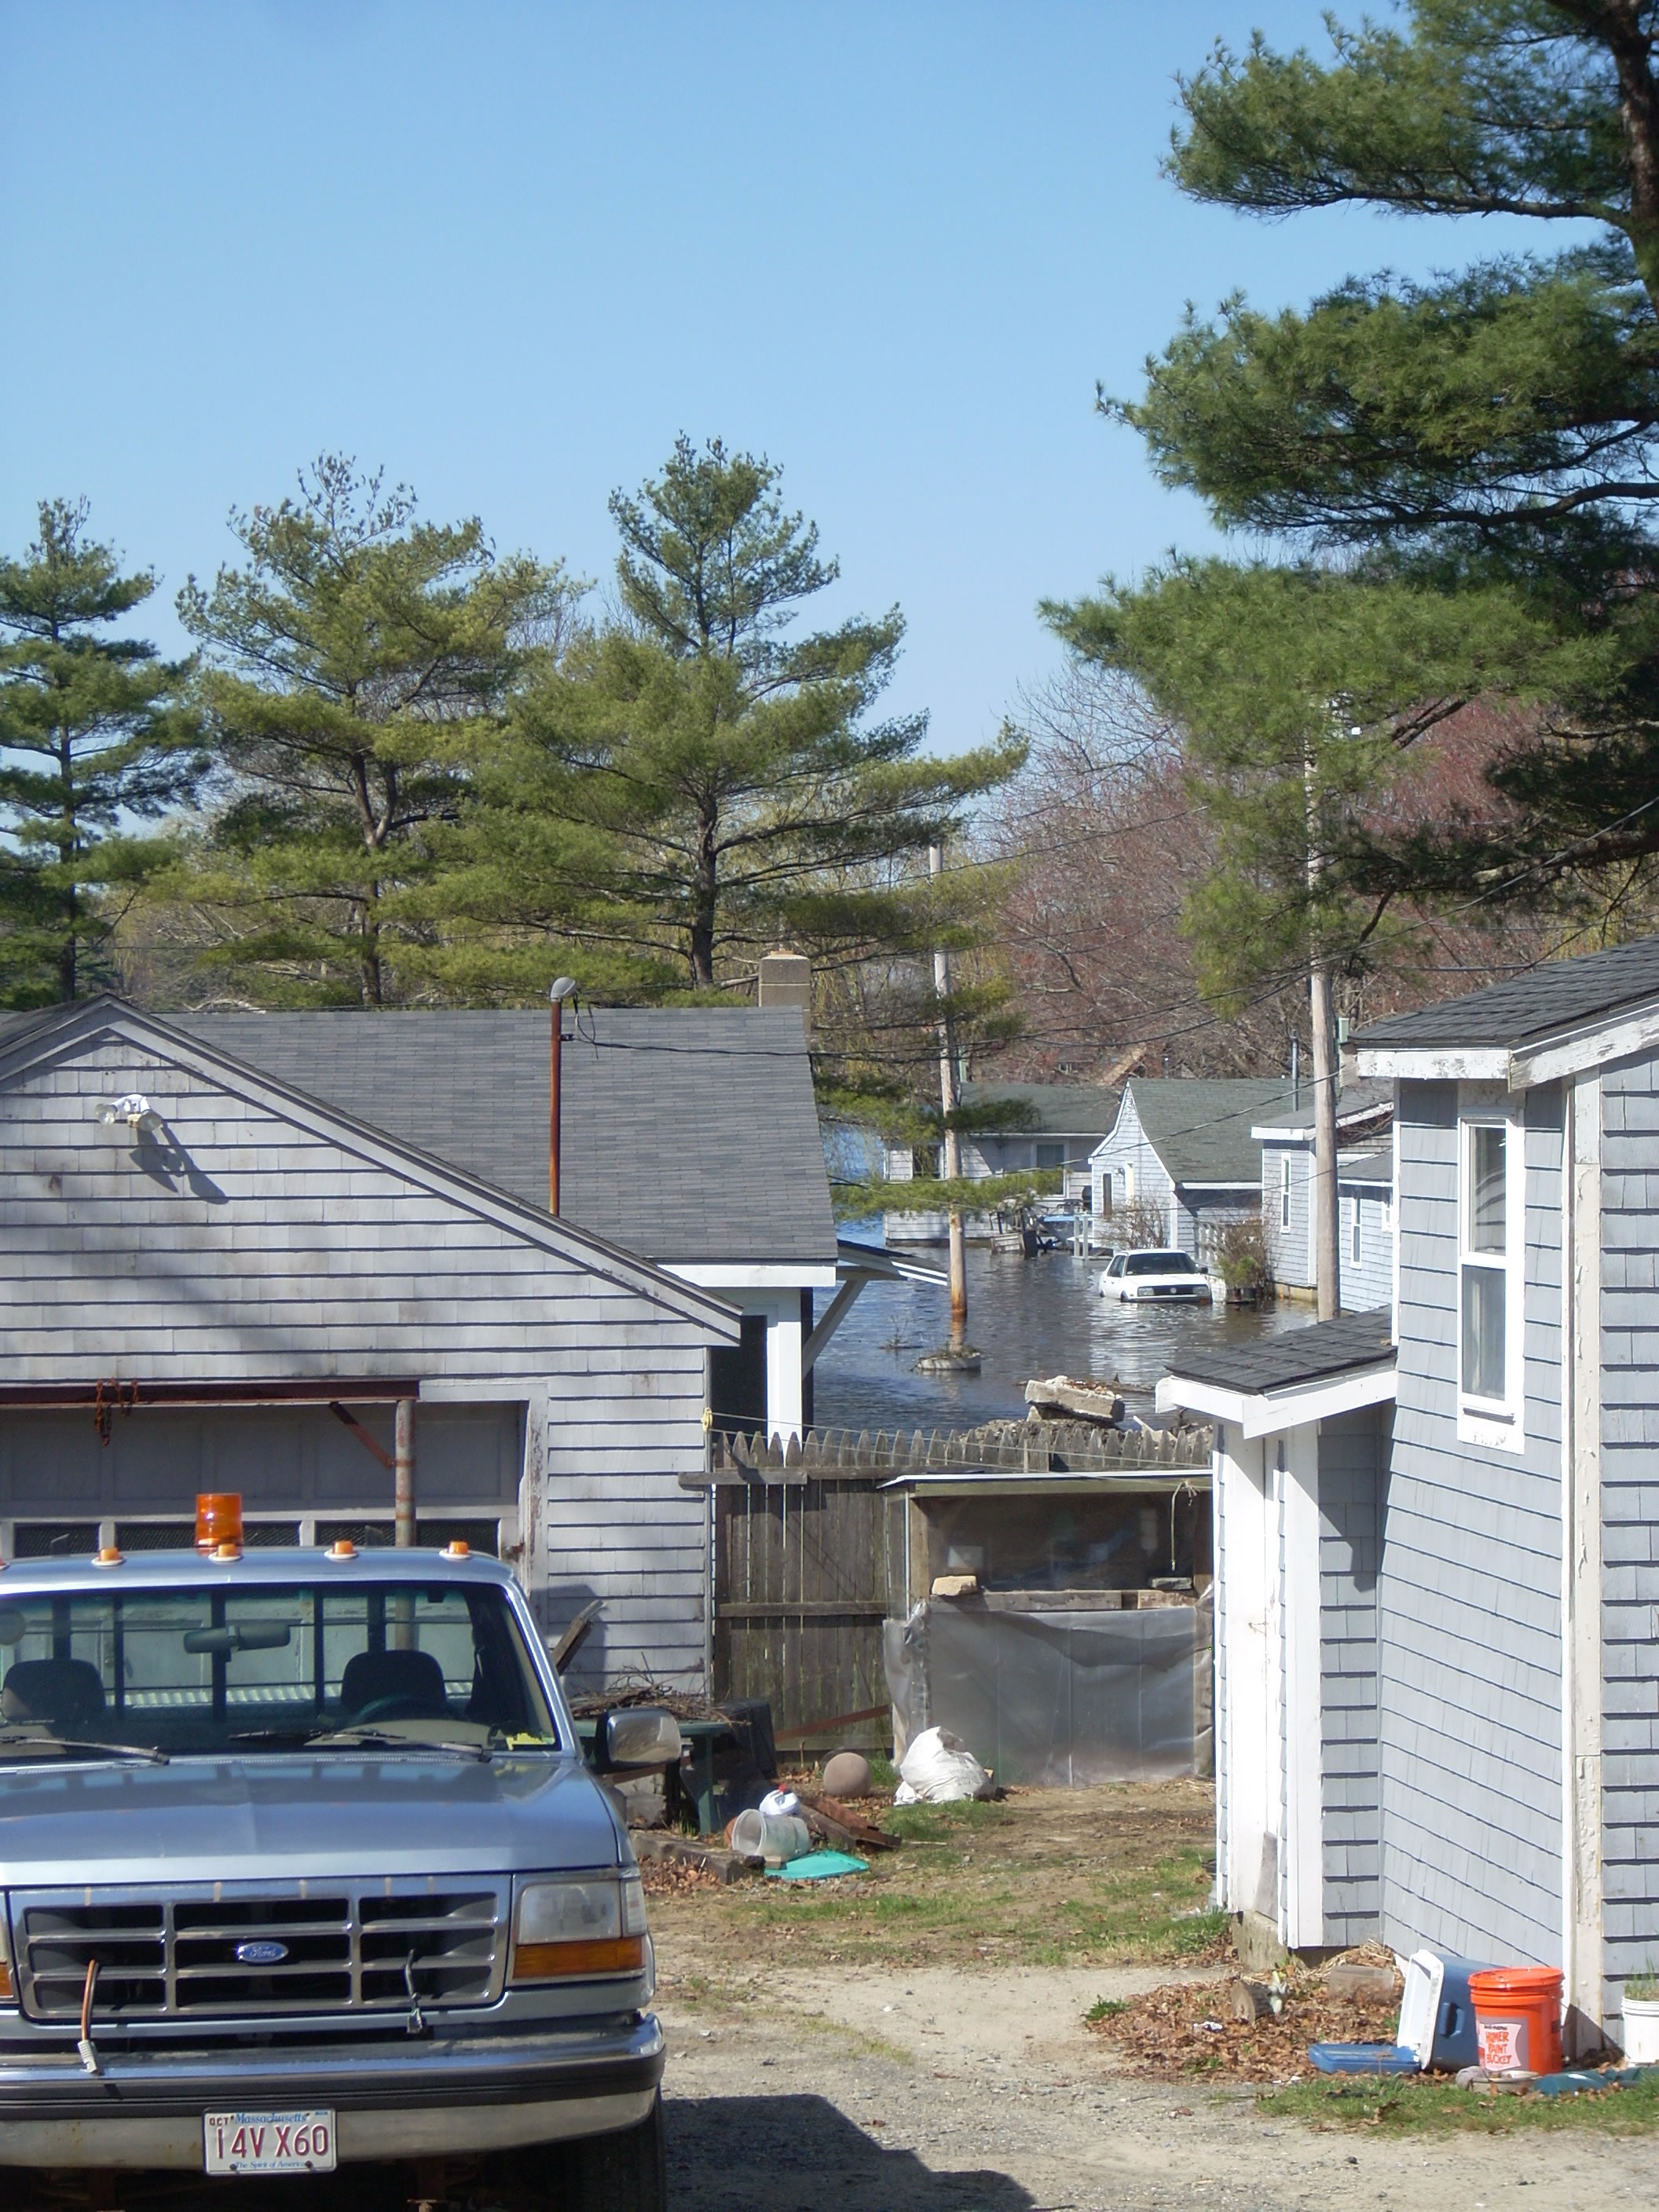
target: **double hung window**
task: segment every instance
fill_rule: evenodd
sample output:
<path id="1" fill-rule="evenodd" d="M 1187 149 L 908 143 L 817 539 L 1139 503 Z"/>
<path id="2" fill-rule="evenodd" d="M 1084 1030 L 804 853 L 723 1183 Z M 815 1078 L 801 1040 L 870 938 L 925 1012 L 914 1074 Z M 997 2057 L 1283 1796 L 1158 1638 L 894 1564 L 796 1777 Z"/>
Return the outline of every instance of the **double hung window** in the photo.
<path id="1" fill-rule="evenodd" d="M 1288 1229 L 1291 1224 L 1291 1161 L 1287 1152 L 1281 1159 L 1280 1194 L 1280 1229 Z"/>
<path id="2" fill-rule="evenodd" d="M 1522 1273 L 1523 1184 L 1521 1126 L 1501 1115 L 1467 1116 L 1460 1125 L 1458 1313 L 1458 1375 L 1461 1431 L 1471 1441 L 1521 1444 Z"/>

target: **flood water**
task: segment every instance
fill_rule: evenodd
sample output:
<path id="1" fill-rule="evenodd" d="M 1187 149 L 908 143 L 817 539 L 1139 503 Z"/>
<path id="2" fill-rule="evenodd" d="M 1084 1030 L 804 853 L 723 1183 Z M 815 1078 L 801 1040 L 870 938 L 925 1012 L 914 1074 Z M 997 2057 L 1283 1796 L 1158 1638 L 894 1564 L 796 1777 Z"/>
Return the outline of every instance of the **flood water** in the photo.
<path id="1" fill-rule="evenodd" d="M 819 1428 L 926 1430 L 969 1427 L 994 1418 L 1024 1417 L 1026 1381 L 1060 1374 L 1118 1380 L 1133 1413 L 1150 1413 L 1152 1392 L 1185 1347 L 1221 1340 L 1237 1343 L 1310 1323 L 1315 1316 L 1307 1306 L 1284 1304 L 1262 1313 L 1218 1304 L 1210 1308 L 1139 1307 L 1103 1299 L 1097 1286 L 1105 1258 L 1053 1252 L 1029 1259 L 970 1243 L 966 1253 L 969 1340 L 983 1356 L 978 1376 L 929 1376 L 915 1372 L 915 1360 L 949 1340 L 949 1297 L 944 1289 L 896 1282 L 867 1285 L 816 1364 L 813 1422 Z M 920 1261 L 944 1270 L 947 1257 L 944 1247 L 909 1248 Z"/>

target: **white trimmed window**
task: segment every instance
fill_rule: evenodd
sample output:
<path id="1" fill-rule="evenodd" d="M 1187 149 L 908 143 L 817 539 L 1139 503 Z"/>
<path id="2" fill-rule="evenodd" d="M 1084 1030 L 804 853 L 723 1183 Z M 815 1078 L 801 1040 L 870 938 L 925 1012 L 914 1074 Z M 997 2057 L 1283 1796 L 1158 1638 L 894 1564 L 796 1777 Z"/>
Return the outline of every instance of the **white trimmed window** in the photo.
<path id="1" fill-rule="evenodd" d="M 1361 1260 L 1361 1201 L 1357 1194 L 1351 1200 L 1352 1213 L 1350 1226 L 1350 1244 L 1349 1257 L 1352 1264 L 1358 1264 Z"/>
<path id="2" fill-rule="evenodd" d="M 1522 1127 L 1503 1111 L 1467 1113 L 1459 1124 L 1458 1404 L 1460 1437 L 1468 1441 L 1519 1449 L 1524 1442 L 1522 1416 L 1524 1168 Z"/>
<path id="3" fill-rule="evenodd" d="M 1291 1160 L 1287 1152 L 1281 1159 L 1280 1191 L 1280 1227 L 1286 1230 L 1290 1227 L 1291 1213 Z"/>

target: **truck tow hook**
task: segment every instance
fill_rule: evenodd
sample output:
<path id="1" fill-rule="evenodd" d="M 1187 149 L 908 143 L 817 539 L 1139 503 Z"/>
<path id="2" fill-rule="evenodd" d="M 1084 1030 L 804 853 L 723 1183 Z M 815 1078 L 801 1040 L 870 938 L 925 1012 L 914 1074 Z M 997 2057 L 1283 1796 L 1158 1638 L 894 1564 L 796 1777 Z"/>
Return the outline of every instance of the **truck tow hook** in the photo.
<path id="1" fill-rule="evenodd" d="M 95 1955 L 89 1959 L 84 1985 L 81 2013 L 78 2051 L 83 2067 L 89 2075 L 97 2075 L 101 2072 L 100 2061 L 90 2033 L 93 2004 L 100 1963 Z"/>

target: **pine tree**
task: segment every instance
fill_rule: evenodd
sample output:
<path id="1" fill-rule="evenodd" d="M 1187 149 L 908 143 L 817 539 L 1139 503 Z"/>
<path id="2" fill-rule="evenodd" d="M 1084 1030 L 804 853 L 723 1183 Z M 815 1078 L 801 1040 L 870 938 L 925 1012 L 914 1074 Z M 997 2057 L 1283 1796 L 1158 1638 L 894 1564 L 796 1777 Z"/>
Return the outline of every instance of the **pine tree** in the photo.
<path id="1" fill-rule="evenodd" d="M 617 620 L 576 641 L 562 663 L 527 686 L 513 711 L 513 747 L 478 779 L 493 804 L 477 828 L 472 919 L 507 936 L 498 957 L 513 974 L 532 963 L 538 938 L 558 940 L 561 959 L 587 987 L 641 998 L 709 990 L 731 980 L 770 945 L 784 939 L 832 962 L 856 959 L 875 947 L 927 949 L 927 849 L 957 829 L 965 805 L 1016 771 L 1024 749 L 1015 739 L 945 758 L 924 752 L 926 716 L 870 719 L 893 671 L 904 627 L 897 611 L 799 635 L 793 629 L 803 607 L 837 579 L 836 563 L 820 558 L 817 528 L 782 507 L 775 466 L 713 441 L 700 452 L 682 437 L 660 477 L 611 503 L 623 544 L 617 568 Z"/>
<path id="2" fill-rule="evenodd" d="M 21 560 L 0 560 L 0 824 L 8 843 L 0 849 L 0 1004 L 17 1008 L 71 1000 L 109 981 L 104 953 L 115 915 L 105 888 L 116 879 L 131 886 L 163 857 L 161 841 L 131 836 L 132 822 L 155 819 L 191 798 L 207 766 L 198 723 L 179 702 L 187 665 L 161 662 L 149 642 L 105 634 L 154 592 L 156 579 L 147 571 L 123 574 L 115 551 L 87 535 L 88 505 L 59 500 L 40 504 L 38 537 Z"/>
<path id="3" fill-rule="evenodd" d="M 1189 316 L 1134 402 L 1102 404 L 1142 434 L 1164 481 L 1200 493 L 1221 526 L 1282 550 L 1279 560 L 1179 563 L 1053 615 L 1078 647 L 1127 670 L 1190 725 L 1237 864 L 1195 917 L 1213 970 L 1241 987 L 1310 927 L 1348 959 L 1392 902 L 1570 902 L 1604 914 L 1640 885 L 1659 847 L 1659 565 L 1652 520 L 1659 485 L 1659 88 L 1652 0 L 1415 0 L 1401 23 L 1334 31 L 1333 59 L 1220 49 L 1182 91 L 1186 114 L 1169 165 L 1178 186 L 1197 199 L 1272 216 L 1347 203 L 1426 216 L 1504 214 L 1576 228 L 1553 258 L 1496 258 L 1417 285 L 1383 273 L 1352 279 L 1303 312 L 1264 313 L 1231 299 L 1212 322 Z M 1474 698 L 1518 703 L 1516 736 L 1489 769 L 1490 803 L 1431 823 L 1389 800 L 1425 738 Z M 1328 866 L 1310 890 L 1304 769 L 1349 787 L 1316 826 Z"/>
<path id="4" fill-rule="evenodd" d="M 248 565 L 220 570 L 210 590 L 191 577 L 179 598 L 180 617 L 204 650 L 202 693 L 230 794 L 168 893 L 210 909 L 218 930 L 210 955 L 238 995 L 258 1003 L 383 1005 L 425 992 L 441 956 L 434 888 L 461 856 L 456 841 L 471 800 L 473 768 L 500 730 L 511 690 L 567 618 L 574 588 L 562 571 L 521 555 L 497 560 L 477 519 L 447 526 L 416 521 L 412 495 L 359 474 L 351 459 L 327 454 L 301 477 L 301 496 L 231 518 Z"/>

